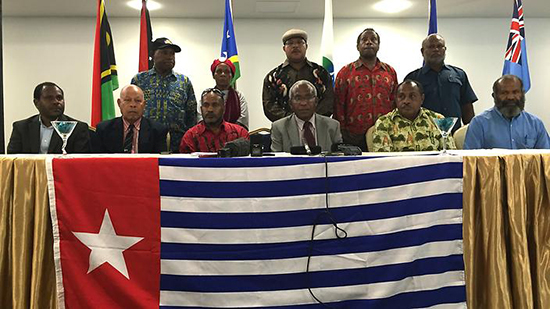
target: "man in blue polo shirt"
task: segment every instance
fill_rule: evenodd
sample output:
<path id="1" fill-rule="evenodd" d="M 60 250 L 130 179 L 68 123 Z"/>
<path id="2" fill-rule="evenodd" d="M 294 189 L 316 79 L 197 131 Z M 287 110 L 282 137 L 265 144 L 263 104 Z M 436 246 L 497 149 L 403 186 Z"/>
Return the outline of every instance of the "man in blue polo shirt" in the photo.
<path id="1" fill-rule="evenodd" d="M 473 103 L 478 100 L 470 84 L 466 74 L 462 69 L 444 63 L 446 52 L 445 40 L 440 34 L 431 34 L 423 41 L 421 50 L 425 63 L 423 67 L 409 73 L 405 78 L 419 81 L 423 86 L 425 93 L 425 98 L 423 107 L 441 114 L 447 117 L 458 117 L 464 124 L 468 124 L 474 116 L 474 112 Z M 459 120 L 452 131 L 458 129 L 461 125 Z"/>
<path id="2" fill-rule="evenodd" d="M 489 149 L 493 148 L 516 149 L 546 149 L 550 148 L 550 138 L 541 120 L 537 117 L 525 111 L 524 112 L 525 96 L 521 79 L 513 75 L 504 75 L 494 82 L 492 95 L 494 99 L 495 106 L 474 117 L 468 128 L 464 144 L 464 149 Z"/>

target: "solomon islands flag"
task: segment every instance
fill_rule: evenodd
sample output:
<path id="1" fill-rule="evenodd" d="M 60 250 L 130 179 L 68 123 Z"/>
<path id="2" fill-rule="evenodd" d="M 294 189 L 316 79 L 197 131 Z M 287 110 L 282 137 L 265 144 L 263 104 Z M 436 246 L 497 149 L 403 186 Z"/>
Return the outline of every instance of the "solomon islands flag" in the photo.
<path id="1" fill-rule="evenodd" d="M 235 35 L 233 23 L 232 10 L 232 5 L 231 0 L 225 0 L 225 9 L 224 28 L 222 36 L 221 59 L 229 59 L 235 66 L 235 73 L 231 82 L 232 85 L 234 85 L 237 79 L 241 76 L 240 71 L 240 67 L 238 54 Z"/>

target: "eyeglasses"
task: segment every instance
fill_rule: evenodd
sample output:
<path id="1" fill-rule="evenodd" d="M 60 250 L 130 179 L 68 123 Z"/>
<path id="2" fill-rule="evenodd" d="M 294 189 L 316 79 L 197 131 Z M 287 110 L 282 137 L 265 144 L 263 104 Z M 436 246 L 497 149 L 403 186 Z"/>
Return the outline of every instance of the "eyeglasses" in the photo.
<path id="1" fill-rule="evenodd" d="M 313 95 L 309 96 L 303 96 L 305 97 L 299 96 L 293 96 L 290 100 L 294 102 L 312 101 L 313 100 L 317 97 Z"/>
<path id="2" fill-rule="evenodd" d="M 301 46 L 306 44 L 306 42 L 302 39 L 298 40 L 294 40 L 296 41 L 288 40 L 283 44 L 286 46 L 291 46 L 296 45 Z"/>
<path id="3" fill-rule="evenodd" d="M 202 92 L 201 97 L 202 98 L 209 93 L 213 93 L 219 96 L 223 99 L 224 97 L 224 93 L 220 90 L 216 88 L 207 88 Z"/>

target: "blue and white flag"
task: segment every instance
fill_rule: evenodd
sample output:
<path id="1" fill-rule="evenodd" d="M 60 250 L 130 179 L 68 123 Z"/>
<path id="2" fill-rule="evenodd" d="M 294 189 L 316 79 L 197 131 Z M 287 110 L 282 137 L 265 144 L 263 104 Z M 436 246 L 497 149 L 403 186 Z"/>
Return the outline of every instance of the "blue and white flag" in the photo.
<path id="1" fill-rule="evenodd" d="M 429 20 L 428 35 L 436 33 L 438 33 L 437 18 L 437 11 L 436 0 L 429 0 Z"/>
<path id="2" fill-rule="evenodd" d="M 235 73 L 231 82 L 233 85 L 237 79 L 241 76 L 240 71 L 240 66 L 237 48 L 234 28 L 233 23 L 232 9 L 232 5 L 231 0 L 225 0 L 225 7 L 224 28 L 222 36 L 221 59 L 229 59 L 235 66 Z"/>
<path id="3" fill-rule="evenodd" d="M 457 156 L 410 156 L 405 160 L 401 157 L 373 158 L 284 158 L 201 159 L 159 158 L 161 243 L 160 308 L 325 308 L 318 301 L 335 308 L 416 308 L 443 305 L 447 308 L 464 308 L 466 304 L 462 242 L 462 158 Z"/>
<path id="4" fill-rule="evenodd" d="M 524 19 L 522 1 L 520 0 L 514 0 L 514 7 L 510 31 L 504 63 L 503 75 L 510 74 L 518 76 L 523 81 L 524 91 L 526 92 L 531 88 L 528 64 L 525 38 Z"/>
<path id="5" fill-rule="evenodd" d="M 412 155 L 404 157 L 369 158 L 361 157 L 336 158 L 308 157 L 214 159 L 151 157 L 49 158 L 47 164 L 59 308 L 277 308 L 369 308 L 465 308 L 466 302 L 462 240 L 462 158 L 458 156 Z M 74 175 L 79 175 L 79 182 L 74 181 Z M 123 180 L 119 175 L 131 175 Z"/>

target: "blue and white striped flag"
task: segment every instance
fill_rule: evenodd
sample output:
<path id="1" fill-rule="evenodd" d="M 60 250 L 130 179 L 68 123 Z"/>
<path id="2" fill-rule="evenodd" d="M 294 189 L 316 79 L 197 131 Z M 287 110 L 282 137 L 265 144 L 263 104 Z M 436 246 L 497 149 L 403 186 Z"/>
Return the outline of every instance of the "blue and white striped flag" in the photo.
<path id="1" fill-rule="evenodd" d="M 405 160 L 401 157 L 371 158 L 323 158 L 203 159 L 159 158 L 161 225 L 161 245 L 160 308 L 324 308 L 313 297 L 308 290 L 320 301 L 334 308 L 464 308 L 466 304 L 462 242 L 462 158 L 457 156 L 410 156 Z M 341 230 L 336 238 L 334 222 Z M 315 231 L 311 242 L 313 225 L 317 220 Z M 305 270 L 310 256 L 309 273 Z"/>

